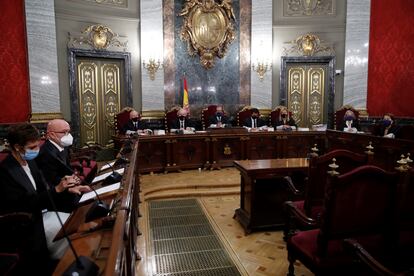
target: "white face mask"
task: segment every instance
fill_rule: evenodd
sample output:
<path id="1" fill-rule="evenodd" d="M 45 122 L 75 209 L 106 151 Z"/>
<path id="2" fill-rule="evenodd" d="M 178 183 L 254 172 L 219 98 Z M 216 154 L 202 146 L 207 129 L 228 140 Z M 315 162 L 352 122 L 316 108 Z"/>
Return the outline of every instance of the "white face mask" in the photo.
<path id="1" fill-rule="evenodd" d="M 62 146 L 65 147 L 71 146 L 73 142 L 73 137 L 69 132 L 67 135 L 63 136 L 60 140 Z"/>

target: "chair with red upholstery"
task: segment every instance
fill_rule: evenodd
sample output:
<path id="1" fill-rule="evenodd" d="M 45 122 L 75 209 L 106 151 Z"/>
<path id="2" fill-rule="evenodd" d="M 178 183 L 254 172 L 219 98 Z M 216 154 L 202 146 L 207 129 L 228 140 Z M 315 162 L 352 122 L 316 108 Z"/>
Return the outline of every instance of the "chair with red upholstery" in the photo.
<path id="1" fill-rule="evenodd" d="M 130 118 L 129 117 L 130 112 L 134 110 L 132 107 L 124 107 L 120 112 L 115 115 L 115 130 L 116 134 L 124 134 L 123 132 L 123 128 L 126 124 Z"/>
<path id="2" fill-rule="evenodd" d="M 203 130 L 207 129 L 209 127 L 210 123 L 209 121 L 211 117 L 215 115 L 217 109 L 217 105 L 209 105 L 209 106 L 203 109 L 202 108 L 201 114 L 201 118 Z"/>
<path id="3" fill-rule="evenodd" d="M 344 119 L 345 113 L 349 110 L 353 112 L 355 116 L 355 119 L 358 123 L 359 119 L 359 111 L 358 111 L 351 106 L 349 105 L 345 105 L 340 108 L 334 113 L 334 126 L 335 130 L 343 130 Z"/>
<path id="4" fill-rule="evenodd" d="M 368 165 L 364 165 L 342 175 L 333 175 L 328 178 L 324 203 L 324 210 L 319 228 L 300 232 L 288 239 L 287 244 L 289 267 L 289 276 L 294 276 L 294 263 L 297 259 L 317 275 L 353 275 L 355 269 L 351 255 L 343 249 L 343 239 L 353 238 L 365 246 L 375 249 L 386 243 L 394 235 L 392 228 L 395 222 L 396 194 L 400 179 L 399 174 L 387 172 L 378 167 Z"/>
<path id="5" fill-rule="evenodd" d="M 245 121 L 245 120 L 251 117 L 252 111 L 251 112 L 252 107 L 250 106 L 245 106 L 244 108 L 237 113 L 237 125 L 242 127 Z"/>
<path id="6" fill-rule="evenodd" d="M 165 131 L 168 132 L 169 132 L 174 121 L 177 120 L 177 112 L 182 108 L 179 106 L 175 106 L 170 109 L 170 110 L 165 112 L 164 118 L 165 126 Z"/>
<path id="7" fill-rule="evenodd" d="M 276 126 L 276 122 L 281 120 L 280 113 L 281 110 L 283 109 L 287 109 L 287 107 L 283 106 L 276 106 L 271 112 L 269 118 L 270 121 L 269 122 L 271 126 Z M 290 110 L 288 113 L 289 118 L 290 117 L 292 117 L 292 113 Z"/>
<path id="8" fill-rule="evenodd" d="M 88 144 L 82 148 L 72 148 L 70 155 L 70 164 L 72 168 L 79 177 L 87 183 L 91 183 L 96 175 L 98 170 L 98 166 L 96 161 L 96 157 L 97 151 L 102 150 L 102 146 L 94 144 Z"/>
<path id="9" fill-rule="evenodd" d="M 343 174 L 357 167 L 371 162 L 372 155 L 367 155 L 355 153 L 344 149 L 337 149 L 320 156 L 311 156 L 309 166 L 308 177 L 305 182 L 304 200 L 294 201 L 289 201 L 285 202 L 286 220 L 284 231 L 284 235 L 285 240 L 291 235 L 299 229 L 302 230 L 315 228 L 319 225 L 319 221 L 323 208 L 323 201 L 325 194 L 325 188 L 329 173 L 332 169 L 329 167 L 335 159 L 335 164 L 339 167 L 335 168 L 336 173 Z M 291 184 L 287 187 L 293 187 L 292 189 L 294 193 L 298 194 L 298 190 L 288 177 L 287 180 Z"/>

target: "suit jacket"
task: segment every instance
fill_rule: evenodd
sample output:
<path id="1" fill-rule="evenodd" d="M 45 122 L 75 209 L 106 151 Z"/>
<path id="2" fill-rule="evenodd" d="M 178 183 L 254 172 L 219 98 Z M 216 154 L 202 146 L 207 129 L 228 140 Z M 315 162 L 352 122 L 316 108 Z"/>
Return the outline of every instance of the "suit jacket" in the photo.
<path id="1" fill-rule="evenodd" d="M 283 122 L 283 120 L 277 120 L 275 126 L 274 125 L 275 129 L 277 126 L 284 125 L 294 126 L 297 127 L 295 120 L 292 118 L 288 118 L 290 119 L 286 122 Z"/>
<path id="2" fill-rule="evenodd" d="M 256 119 L 256 125 L 257 123 L 256 127 L 261 127 L 266 125 L 265 121 L 263 119 L 259 118 Z M 248 118 L 244 121 L 244 122 L 243 126 L 251 128 L 252 126 L 252 118 L 250 117 Z"/>
<path id="3" fill-rule="evenodd" d="M 215 114 L 213 117 L 212 115 L 209 119 L 210 126 L 212 124 L 217 124 L 218 122 L 217 117 Z M 224 124 L 228 124 L 228 120 L 227 116 L 222 116 L 221 119 L 221 123 Z"/>
<path id="4" fill-rule="evenodd" d="M 399 132 L 400 127 L 397 125 L 393 123 L 389 128 L 387 134 L 393 133 L 395 136 L 395 138 L 398 138 Z M 381 124 L 378 129 L 379 129 L 378 134 L 376 135 L 383 136 L 385 135 L 385 130 L 386 128 Z"/>
<path id="5" fill-rule="evenodd" d="M 139 120 L 137 121 L 138 125 L 136 128 L 133 121 L 132 120 L 128 120 L 128 121 L 123 127 L 123 133 L 126 133 L 127 129 L 128 130 L 132 131 L 143 130 L 147 128 L 145 123 L 143 121 Z"/>
<path id="6" fill-rule="evenodd" d="M 46 181 L 50 186 L 54 186 L 58 185 L 63 177 L 67 175 L 72 175 L 74 172 L 70 165 L 69 157 L 69 153 L 66 147 L 63 152 L 60 152 L 59 149 L 48 140 L 41 147 L 39 155 L 35 160 L 39 169 L 41 170 L 44 176 Z M 65 212 L 71 212 L 74 208 L 79 200 L 79 196 L 74 194 L 66 193 L 59 202 L 56 202 L 58 209 Z"/>
<path id="7" fill-rule="evenodd" d="M 48 184 L 45 182 L 41 172 L 38 168 L 35 161 L 27 161 L 36 185 L 36 191 L 29 178 L 24 170 L 15 158 L 11 154 L 0 164 L 0 181 L 1 179 L 0 192 L 2 198 L 0 201 L 0 213 L 21 212 L 27 212 L 32 214 L 32 223 L 28 226 L 26 235 L 18 237 L 10 237 L 10 242 L 16 244 L 21 243 L 21 239 L 26 239 L 22 254 L 22 265 L 19 271 L 23 275 L 45 275 L 45 270 L 48 265 L 48 254 L 42 216 L 42 209 L 51 209 L 51 205 L 46 188 L 49 188 Z M 59 201 L 61 195 L 56 193 L 55 189 L 50 189 L 50 195 L 55 201 Z"/>
<path id="8" fill-rule="evenodd" d="M 188 127 L 194 128 L 194 124 L 192 120 L 188 118 L 185 118 L 184 121 L 184 129 Z M 171 125 L 171 129 L 180 129 L 180 122 L 179 118 L 175 118 L 177 119 L 173 121 Z"/>

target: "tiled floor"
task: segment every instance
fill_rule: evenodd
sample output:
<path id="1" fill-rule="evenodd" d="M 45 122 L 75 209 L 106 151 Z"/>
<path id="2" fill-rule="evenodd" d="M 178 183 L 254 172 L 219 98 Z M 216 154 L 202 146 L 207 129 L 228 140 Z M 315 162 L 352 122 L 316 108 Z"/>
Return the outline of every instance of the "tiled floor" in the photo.
<path id="1" fill-rule="evenodd" d="M 286 275 L 288 266 L 285 244 L 282 238 L 283 233 L 279 231 L 255 232 L 249 235 L 245 236 L 243 229 L 237 221 L 233 219 L 234 210 L 238 208 L 240 204 L 240 198 L 237 192 L 233 194 L 205 196 L 201 193 L 197 197 L 212 225 L 219 235 L 242 275 Z M 173 190 L 180 185 L 180 197 L 186 190 L 194 198 L 198 182 L 207 187 L 210 182 L 214 187 L 215 194 L 219 194 L 219 188 L 216 183 L 224 184 L 229 183 L 233 183 L 241 180 L 236 169 L 226 169 L 218 171 L 205 171 L 201 172 L 195 171 L 186 171 L 182 173 L 176 173 L 153 175 L 146 175 L 141 177 L 142 191 L 142 197 L 143 202 L 140 206 L 140 210 L 143 216 L 139 221 L 139 226 L 143 234 L 138 240 L 138 247 L 143 258 L 137 264 L 137 275 L 151 275 L 154 267 L 153 256 L 147 253 L 149 226 L 148 228 L 147 204 L 144 200 L 144 195 L 149 191 L 154 191 L 154 188 L 160 189 L 163 194 L 168 193 L 169 189 Z M 314 275 L 298 262 L 295 269 L 295 275 L 309 275 Z M 174 198 L 174 193 L 171 191 L 171 198 Z M 181 187 L 185 184 L 188 188 Z"/>

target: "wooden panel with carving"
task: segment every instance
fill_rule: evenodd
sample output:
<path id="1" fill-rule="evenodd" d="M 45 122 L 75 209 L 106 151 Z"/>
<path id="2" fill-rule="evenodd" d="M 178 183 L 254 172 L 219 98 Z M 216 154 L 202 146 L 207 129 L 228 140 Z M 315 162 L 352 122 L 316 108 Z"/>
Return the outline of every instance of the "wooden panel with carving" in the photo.
<path id="1" fill-rule="evenodd" d="M 209 162 L 208 147 L 209 139 L 204 137 L 190 137 L 186 136 L 188 137 L 183 137 L 179 138 L 174 146 L 175 150 L 173 158 L 175 164 L 180 164 L 180 168 L 184 169 L 195 168 L 201 168 L 205 165 L 208 160 Z"/>
<path id="2" fill-rule="evenodd" d="M 324 107 L 325 77 L 325 72 L 323 68 L 315 68 L 311 67 L 308 71 L 308 84 L 307 86 L 309 90 L 308 95 L 308 120 L 311 125 L 323 124 Z"/>
<path id="3" fill-rule="evenodd" d="M 305 105 L 305 77 L 306 79 L 305 69 L 301 67 L 293 67 L 288 69 L 288 81 L 289 79 L 288 86 L 288 109 L 292 112 L 292 116 L 298 125 L 302 125 L 305 120 L 305 115 L 304 111 Z"/>

